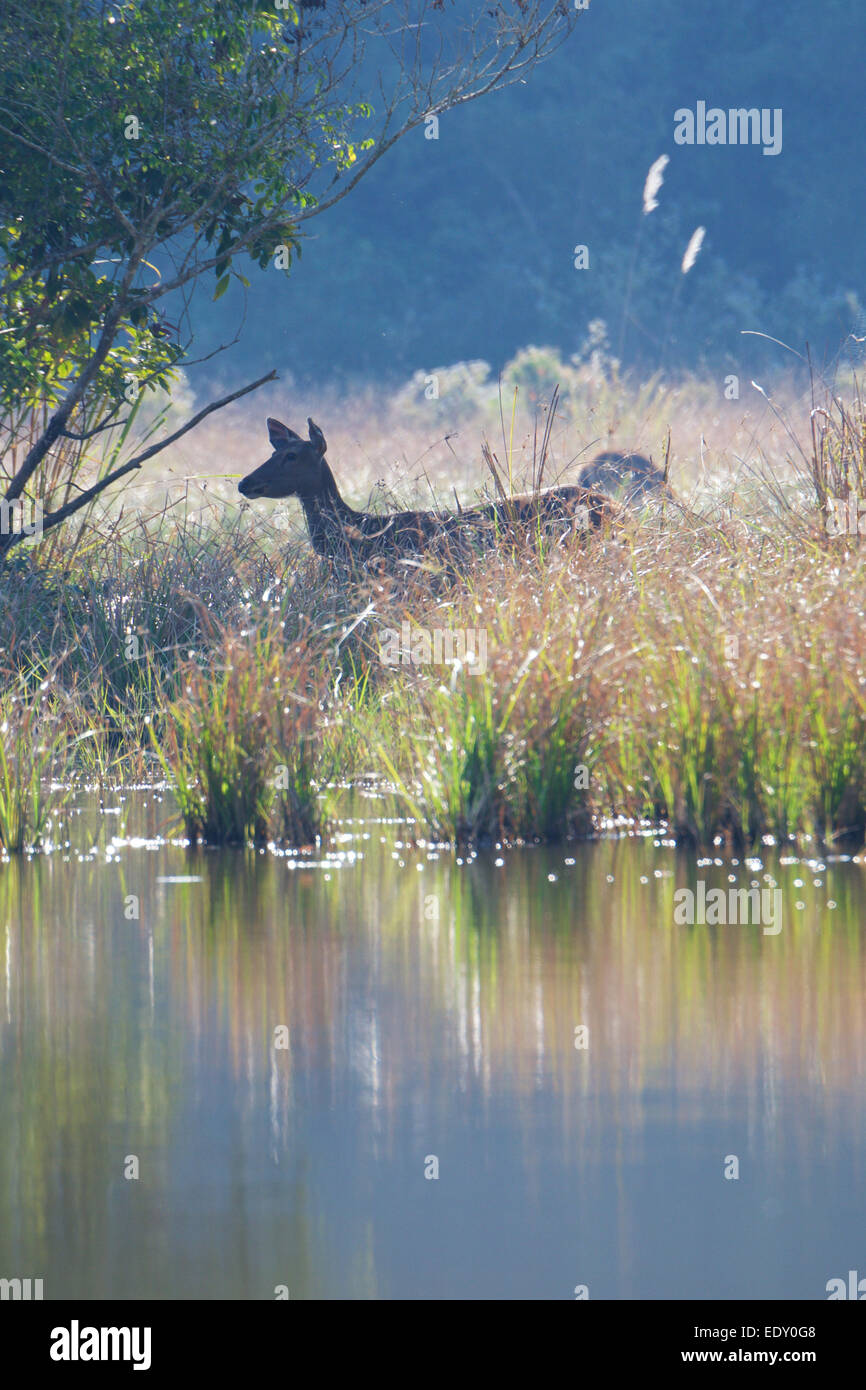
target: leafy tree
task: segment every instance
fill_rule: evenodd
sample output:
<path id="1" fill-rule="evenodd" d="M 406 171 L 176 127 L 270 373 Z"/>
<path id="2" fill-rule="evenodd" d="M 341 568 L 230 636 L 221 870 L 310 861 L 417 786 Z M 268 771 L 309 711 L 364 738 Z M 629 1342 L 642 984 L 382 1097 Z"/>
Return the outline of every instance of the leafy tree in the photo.
<path id="1" fill-rule="evenodd" d="M 43 530 L 58 524 L 209 413 L 273 377 L 273 373 L 212 404 L 173 435 L 132 458 L 122 456 L 141 389 L 169 386 L 178 364 L 190 361 L 189 295 L 196 280 L 212 272 L 216 299 L 250 266 L 292 268 L 308 220 L 334 207 L 405 133 L 440 113 L 519 79 L 571 32 L 577 12 L 563 0 L 467 5 L 463 0 L 86 0 L 6 0 L 0 18 L 0 290 L 0 412 L 6 428 L 4 521 L 16 500 L 38 498 L 44 503 Z M 95 483 L 82 490 L 74 480 L 95 437 L 110 443 Z M 7 525 L 0 536 L 0 561 L 22 533 Z M 170 322 L 166 302 L 183 306 Z"/>

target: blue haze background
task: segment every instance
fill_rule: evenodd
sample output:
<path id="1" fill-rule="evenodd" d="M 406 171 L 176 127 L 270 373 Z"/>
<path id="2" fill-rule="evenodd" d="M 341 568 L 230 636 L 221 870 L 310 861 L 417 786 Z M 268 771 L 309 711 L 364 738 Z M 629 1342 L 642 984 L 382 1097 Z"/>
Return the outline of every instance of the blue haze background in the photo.
<path id="1" fill-rule="evenodd" d="M 618 354 L 630 264 L 635 264 L 623 361 L 646 370 L 792 363 L 792 357 L 740 332 L 759 329 L 823 360 L 860 350 L 846 335 L 866 332 L 863 229 L 866 210 L 863 103 L 866 62 L 866 7 L 847 0 L 824 0 L 820 7 L 797 0 L 689 0 L 593 0 L 571 40 L 524 83 L 441 117 L 438 141 L 413 131 L 339 206 L 307 223 L 302 258 L 290 275 L 253 270 L 241 342 L 218 360 L 217 371 L 247 376 L 273 367 L 301 382 L 398 382 L 420 370 L 480 357 L 498 368 L 526 344 L 553 346 L 567 356 L 582 349 L 591 320 L 605 319 L 613 354 Z M 783 109 L 783 149 L 775 158 L 754 147 L 683 147 L 673 144 L 674 111 L 702 100 L 717 106 Z M 227 340 L 244 306 L 239 285 L 215 305 L 209 279 L 193 301 L 197 352 Z M 671 156 L 657 211 L 642 219 L 641 194 L 648 167 L 663 152 Z M 706 241 L 694 270 L 685 278 L 678 271 L 686 244 L 697 225 L 706 226 Z M 573 270 L 573 248 L 581 242 L 590 248 L 590 270 Z"/>

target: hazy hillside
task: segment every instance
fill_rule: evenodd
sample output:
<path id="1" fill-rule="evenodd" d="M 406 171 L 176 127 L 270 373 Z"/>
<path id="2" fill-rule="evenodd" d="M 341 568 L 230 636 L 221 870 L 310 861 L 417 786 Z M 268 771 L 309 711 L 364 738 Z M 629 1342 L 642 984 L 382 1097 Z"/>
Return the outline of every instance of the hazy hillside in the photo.
<path id="1" fill-rule="evenodd" d="M 582 348 L 590 320 L 605 319 L 615 355 L 622 344 L 627 281 L 633 269 L 624 361 L 646 367 L 733 366 L 744 372 L 767 362 L 765 345 L 739 331 L 758 329 L 801 348 L 807 339 L 818 358 L 836 353 L 852 326 L 863 331 L 864 271 L 862 232 L 866 202 L 861 126 L 851 115 L 861 104 L 866 41 L 866 9 L 840 0 L 826 0 L 819 8 L 783 0 L 731 0 L 722 7 L 713 0 L 594 0 L 571 41 L 524 84 L 441 118 L 438 141 L 417 132 L 396 148 L 344 203 L 308 225 L 302 259 L 289 280 L 279 270 L 253 273 L 242 342 L 216 365 L 217 373 L 268 369 L 314 381 L 349 375 L 393 381 L 441 364 L 481 357 L 497 368 L 526 343 L 556 346 L 566 357 Z M 752 146 L 675 145 L 674 112 L 701 102 L 723 108 L 752 107 L 782 112 L 782 149 L 776 156 Z M 206 346 L 225 339 L 243 304 L 239 287 L 213 306 L 208 283 L 196 297 L 194 319 Z M 640 197 L 649 165 L 664 152 L 670 156 L 657 212 L 642 219 Z M 682 278 L 679 269 L 685 245 L 698 225 L 706 227 L 706 240 L 693 272 Z M 589 247 L 590 269 L 573 269 L 575 245 Z"/>

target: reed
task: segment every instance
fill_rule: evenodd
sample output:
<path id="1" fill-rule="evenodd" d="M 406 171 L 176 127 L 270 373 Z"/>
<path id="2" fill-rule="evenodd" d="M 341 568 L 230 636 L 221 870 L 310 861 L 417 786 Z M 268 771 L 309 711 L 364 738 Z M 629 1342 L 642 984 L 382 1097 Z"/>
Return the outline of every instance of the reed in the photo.
<path id="1" fill-rule="evenodd" d="M 49 835 L 59 813 L 69 800 L 70 788 L 66 780 L 68 735 L 62 715 L 57 708 L 50 674 L 33 689 L 22 682 L 0 694 L 0 846 L 5 853 L 15 853 L 35 848 Z"/>
<path id="2" fill-rule="evenodd" d="M 414 817 L 436 836 L 458 843 L 515 839 L 556 839 L 590 830 L 591 785 L 609 703 L 603 663 L 613 650 L 607 636 L 607 616 L 603 602 L 588 602 L 581 610 L 567 604 L 557 581 L 553 581 L 543 555 L 534 547 L 517 558 L 512 547 L 491 567 L 477 569 L 470 592 L 425 618 L 428 624 L 435 620 L 447 633 L 471 631 L 477 661 L 417 666 L 397 677 L 387 696 L 388 719 L 377 740 L 382 761 Z M 483 670 L 477 660 L 480 641 L 487 655 Z"/>
<path id="3" fill-rule="evenodd" d="M 287 643 L 279 626 L 265 625 L 241 632 L 223 629 L 205 658 L 182 660 L 174 675 L 180 693 L 168 699 L 162 735 L 153 735 L 158 758 L 173 783 L 179 809 L 189 839 L 224 844 L 284 840 L 297 845 L 311 844 L 319 837 L 325 818 L 319 781 L 328 749 L 322 726 L 327 722 L 324 652 L 313 644 Z"/>

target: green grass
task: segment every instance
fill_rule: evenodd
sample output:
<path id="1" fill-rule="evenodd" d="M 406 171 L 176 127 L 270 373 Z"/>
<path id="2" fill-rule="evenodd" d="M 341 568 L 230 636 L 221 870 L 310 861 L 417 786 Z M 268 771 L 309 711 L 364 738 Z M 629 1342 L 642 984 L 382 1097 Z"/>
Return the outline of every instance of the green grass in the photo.
<path id="1" fill-rule="evenodd" d="M 243 632 L 221 631 L 206 658 L 181 662 L 173 676 L 179 692 L 167 702 L 161 732 L 152 734 L 158 758 L 172 783 L 184 826 L 191 839 L 220 844 L 276 839 L 302 845 L 313 843 L 323 831 L 324 811 L 318 783 L 329 752 L 323 729 L 327 722 L 327 659 L 312 644 L 288 643 L 279 625 L 264 625 Z"/>
<path id="2" fill-rule="evenodd" d="M 69 732 L 56 706 L 50 676 L 29 689 L 24 682 L 0 695 L 0 847 L 8 854 L 35 848 L 50 831 L 55 818 L 69 799 L 70 789 L 65 780 L 68 762 Z"/>
<path id="3" fill-rule="evenodd" d="M 475 591 L 475 627 L 484 631 L 490 664 L 483 674 L 468 667 L 418 668 L 399 679 L 389 697 L 387 722 L 379 724 L 378 748 L 383 763 L 415 817 L 437 836 L 457 843 L 512 839 L 556 839 L 590 828 L 589 805 L 605 700 L 593 657 L 583 655 L 595 646 L 597 635 L 573 612 L 554 629 L 557 605 L 545 616 L 531 595 L 519 589 L 491 612 L 485 612 L 486 590 Z M 473 615 L 468 604 L 438 619 L 464 631 Z M 545 565 L 536 558 L 539 577 Z"/>

